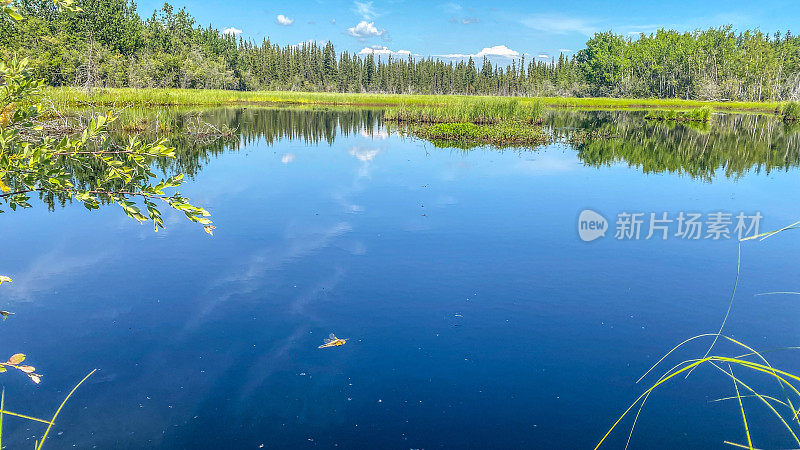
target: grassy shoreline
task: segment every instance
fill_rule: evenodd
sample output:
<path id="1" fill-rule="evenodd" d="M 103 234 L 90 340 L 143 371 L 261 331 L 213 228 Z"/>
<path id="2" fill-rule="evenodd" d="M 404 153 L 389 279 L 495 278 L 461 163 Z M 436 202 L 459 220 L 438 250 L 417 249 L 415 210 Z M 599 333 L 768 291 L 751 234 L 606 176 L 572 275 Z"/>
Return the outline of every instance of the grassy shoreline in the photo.
<path id="1" fill-rule="evenodd" d="M 609 109 L 690 109 L 710 107 L 718 111 L 774 113 L 782 108 L 785 103 L 777 102 L 712 102 L 693 100 L 665 99 L 583 98 L 542 97 L 538 98 L 513 97 L 434 95 L 355 94 L 279 91 L 266 91 L 260 92 L 213 90 L 173 89 L 137 89 L 127 88 L 100 90 L 91 95 L 79 89 L 47 87 L 44 92 L 57 107 L 90 105 L 118 107 L 131 106 L 155 107 L 160 106 L 211 106 L 253 104 L 275 104 L 390 107 L 395 106 L 437 106 L 446 107 L 459 104 L 482 102 L 503 102 L 513 98 L 517 100 L 520 106 L 532 105 L 538 101 L 546 108 Z"/>

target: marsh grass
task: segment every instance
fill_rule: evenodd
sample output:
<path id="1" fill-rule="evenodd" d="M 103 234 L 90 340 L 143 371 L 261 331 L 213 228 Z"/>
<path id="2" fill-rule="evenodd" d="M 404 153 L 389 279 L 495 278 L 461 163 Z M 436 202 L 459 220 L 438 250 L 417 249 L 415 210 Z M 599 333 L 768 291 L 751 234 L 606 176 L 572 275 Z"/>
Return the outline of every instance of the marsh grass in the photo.
<path id="1" fill-rule="evenodd" d="M 713 111 L 710 107 L 706 106 L 701 108 L 686 111 L 666 110 L 656 110 L 648 112 L 644 119 L 659 121 L 666 121 L 689 122 L 706 123 L 710 122 Z"/>
<path id="2" fill-rule="evenodd" d="M 438 123 L 440 124 L 412 126 L 409 130 L 410 134 L 430 141 L 438 147 L 446 147 L 469 148 L 481 145 L 491 145 L 499 148 L 513 146 L 536 146 L 550 142 L 549 136 L 539 127 L 516 123 L 504 123 L 493 125 L 478 125 L 470 123 Z"/>
<path id="3" fill-rule="evenodd" d="M 385 121 L 404 123 L 423 124 L 466 123 L 480 125 L 495 124 L 512 121 L 530 124 L 541 124 L 543 108 L 541 101 L 526 102 L 522 105 L 518 99 L 499 99 L 492 101 L 487 100 L 450 102 L 449 104 L 436 106 L 427 106 L 405 105 L 401 107 L 388 109 L 384 116 Z"/>
<path id="4" fill-rule="evenodd" d="M 503 102 L 513 98 L 523 105 L 539 101 L 547 108 L 614 109 L 668 109 L 683 110 L 710 107 L 716 110 L 771 113 L 784 107 L 778 102 L 711 102 L 675 99 L 588 98 L 550 97 L 533 98 L 488 96 L 369 94 L 278 91 L 245 91 L 178 89 L 136 89 L 132 88 L 100 89 L 89 93 L 81 89 L 65 87 L 49 87 L 44 90 L 44 94 L 51 99 L 56 106 L 63 107 L 84 106 L 88 105 L 113 107 L 134 106 L 216 106 L 249 103 L 268 103 L 395 107 L 410 106 L 446 106 L 460 103 L 481 102 Z"/>
<path id="5" fill-rule="evenodd" d="M 746 444 L 724 440 L 724 444 L 739 448 L 755 449 L 743 399 L 747 398 L 754 399 L 771 413 L 795 443 L 800 449 L 800 410 L 796 405 L 800 405 L 800 376 L 772 366 L 762 353 L 731 337 L 722 334 L 731 312 L 739 281 L 741 262 L 741 247 L 743 242 L 754 240 L 762 241 L 783 232 L 800 228 L 800 221 L 779 229 L 744 238 L 738 242 L 737 271 L 727 310 L 718 332 L 694 336 L 685 340 L 671 349 L 637 380 L 638 384 L 672 355 L 691 342 L 700 339 L 711 339 L 711 344 L 701 358 L 685 359 L 667 370 L 626 409 L 596 445 L 595 450 L 599 448 L 626 417 L 630 416 L 633 410 L 637 409 L 628 436 L 625 448 L 629 445 L 639 417 L 650 395 L 669 381 L 678 380 L 677 376 L 683 374 L 685 379 L 699 366 L 709 366 L 733 383 L 735 396 L 718 399 L 713 402 L 737 399 Z M 742 376 L 734 373 L 734 367 L 749 375 L 758 375 L 774 384 L 778 392 L 774 395 L 762 394 L 760 385 L 753 388 Z M 737 355 L 712 354 L 718 341 L 726 342 L 745 352 Z M 798 347 L 789 347 L 781 350 L 798 350 Z M 793 292 L 783 292 L 783 294 L 800 294 Z"/>

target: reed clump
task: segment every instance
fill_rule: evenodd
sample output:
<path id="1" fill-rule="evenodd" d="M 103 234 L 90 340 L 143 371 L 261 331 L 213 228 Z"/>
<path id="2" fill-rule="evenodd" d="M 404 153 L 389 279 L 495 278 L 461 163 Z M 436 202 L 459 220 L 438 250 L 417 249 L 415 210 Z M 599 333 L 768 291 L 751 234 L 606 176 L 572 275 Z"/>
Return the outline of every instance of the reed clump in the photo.
<path id="1" fill-rule="evenodd" d="M 706 106 L 701 108 L 684 111 L 668 110 L 659 110 L 649 111 L 645 117 L 646 120 L 661 121 L 692 122 L 707 123 L 710 121 L 713 111 L 711 108 Z"/>
<path id="2" fill-rule="evenodd" d="M 407 104 L 397 108 L 391 108 L 383 115 L 386 121 L 401 123 L 423 124 L 466 123 L 480 125 L 497 124 L 505 122 L 517 122 L 529 124 L 540 124 L 542 120 L 543 104 L 539 101 L 528 102 L 522 105 L 517 99 L 497 99 L 499 100 L 455 101 L 449 101 L 445 104 L 433 106 L 419 106 Z"/>
<path id="3" fill-rule="evenodd" d="M 414 126 L 411 130 L 412 134 L 440 145 L 457 144 L 492 145 L 500 147 L 507 146 L 531 146 L 549 143 L 549 135 L 539 127 L 516 123 L 505 123 L 490 125 L 478 125 L 471 123 L 438 123 L 440 124 Z"/>

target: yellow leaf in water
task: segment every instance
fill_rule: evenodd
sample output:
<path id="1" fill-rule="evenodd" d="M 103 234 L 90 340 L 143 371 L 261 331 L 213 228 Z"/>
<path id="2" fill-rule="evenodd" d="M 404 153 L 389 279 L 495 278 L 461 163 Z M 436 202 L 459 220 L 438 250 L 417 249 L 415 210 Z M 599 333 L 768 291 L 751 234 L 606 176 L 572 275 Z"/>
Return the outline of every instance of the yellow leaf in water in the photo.
<path id="1" fill-rule="evenodd" d="M 213 236 L 213 231 L 216 227 L 212 225 L 208 225 L 204 227 L 205 232 Z"/>
<path id="2" fill-rule="evenodd" d="M 0 284 L 2 284 L 4 282 L 12 282 L 12 279 L 10 277 L 4 276 L 0 276 Z"/>
<path id="3" fill-rule="evenodd" d="M 20 353 L 16 354 L 15 354 L 9 358 L 8 363 L 14 365 L 16 365 L 24 361 L 25 357 L 25 355 Z"/>
<path id="4" fill-rule="evenodd" d="M 34 383 L 39 384 L 41 381 L 41 376 L 37 374 L 29 374 L 28 376 Z"/>
<path id="5" fill-rule="evenodd" d="M 23 365 L 22 366 L 18 366 L 18 369 L 26 373 L 31 373 L 35 372 L 35 368 L 33 366 Z"/>

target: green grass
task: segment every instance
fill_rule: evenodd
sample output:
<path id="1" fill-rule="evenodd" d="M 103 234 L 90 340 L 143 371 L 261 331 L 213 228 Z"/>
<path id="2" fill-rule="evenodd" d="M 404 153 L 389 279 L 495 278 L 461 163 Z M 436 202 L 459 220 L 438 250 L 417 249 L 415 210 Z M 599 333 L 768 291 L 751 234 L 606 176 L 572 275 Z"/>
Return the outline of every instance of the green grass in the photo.
<path id="1" fill-rule="evenodd" d="M 480 124 L 495 124 L 511 121 L 532 124 L 540 123 L 543 110 L 542 102 L 537 99 L 523 104 L 517 99 L 501 98 L 493 101 L 483 99 L 468 102 L 462 101 L 456 102 L 443 106 L 427 106 L 405 105 L 398 108 L 390 108 L 385 114 L 384 119 L 391 122 L 425 124 L 461 123 Z"/>
<path id="2" fill-rule="evenodd" d="M 438 95 L 400 95 L 321 93 L 278 91 L 251 92 L 218 90 L 166 89 L 139 89 L 127 88 L 98 90 L 91 94 L 76 88 L 45 88 L 45 94 L 50 97 L 56 106 L 75 106 L 88 105 L 121 107 L 126 106 L 215 106 L 248 103 L 268 103 L 400 107 L 421 106 L 432 106 L 451 107 L 455 105 L 485 102 L 490 104 L 507 102 L 509 97 Z M 613 109 L 678 109 L 683 110 L 708 107 L 718 110 L 772 113 L 783 108 L 784 104 L 777 102 L 709 102 L 693 100 L 665 99 L 583 98 L 544 97 L 540 98 L 516 98 L 520 107 L 530 106 L 538 101 L 543 107 L 556 108 Z"/>
<path id="3" fill-rule="evenodd" d="M 709 123 L 713 110 L 707 106 L 704 107 L 686 111 L 677 111 L 672 109 L 664 110 L 654 110 L 649 112 L 645 117 L 647 120 L 670 121 L 692 122 Z"/>
<path id="4" fill-rule="evenodd" d="M 551 137 L 539 127 L 521 123 L 511 122 L 499 123 L 501 124 L 483 125 L 478 125 L 470 123 L 443 123 L 411 126 L 406 130 L 409 134 L 429 141 L 438 147 L 456 147 L 465 149 L 483 145 L 489 145 L 497 147 L 515 147 L 536 146 L 548 143 Z"/>
<path id="5" fill-rule="evenodd" d="M 725 378 L 733 383 L 735 395 L 712 401 L 737 400 L 737 412 L 741 417 L 746 444 L 725 440 L 724 444 L 738 448 L 755 449 L 743 399 L 758 399 L 751 402 L 758 406 L 763 407 L 768 411 L 767 415 L 775 418 L 786 433 L 786 438 L 793 440 L 792 448 L 800 448 L 800 411 L 796 405 L 800 405 L 800 376 L 777 368 L 768 362 L 761 352 L 735 339 L 723 334 L 723 330 L 729 317 L 739 282 L 741 263 L 741 246 L 744 241 L 761 241 L 783 232 L 800 228 L 800 221 L 779 229 L 740 239 L 739 244 L 736 276 L 727 311 L 718 332 L 698 335 L 687 339 L 674 347 L 657 361 L 637 380 L 638 384 L 674 353 L 682 349 L 689 343 L 698 339 L 713 338 L 711 344 L 702 357 L 683 360 L 666 371 L 625 410 L 596 445 L 595 450 L 599 449 L 625 418 L 632 415 L 633 411 L 638 408 L 633 419 L 625 448 L 628 448 L 639 417 L 648 399 L 653 392 L 669 381 L 679 380 L 678 375 L 685 374 L 684 381 L 695 368 L 702 366 L 713 368 Z M 715 355 L 711 353 L 718 341 L 733 345 L 738 351 L 731 356 L 723 355 Z M 762 386 L 752 383 L 762 381 L 776 391 L 776 395 L 767 395 L 759 392 Z M 745 381 L 742 373 L 756 379 L 749 382 Z M 800 295 L 796 292 L 777 292 L 768 294 L 787 294 Z M 779 350 L 799 350 L 800 347 L 787 347 Z M 734 374 L 734 366 L 740 373 Z"/>
<path id="6" fill-rule="evenodd" d="M 85 376 L 81 381 L 76 384 L 61 403 L 51 419 L 47 420 L 34 417 L 9 411 L 5 409 L 5 388 L 0 395 L 0 447 L 2 447 L 3 421 L 3 416 L 9 416 L 21 418 L 29 421 L 47 424 L 47 428 L 41 438 L 41 440 L 37 440 L 34 447 L 35 450 L 42 450 L 42 449 L 52 427 L 66 404 L 78 388 L 90 377 L 98 370 L 94 369 Z"/>

